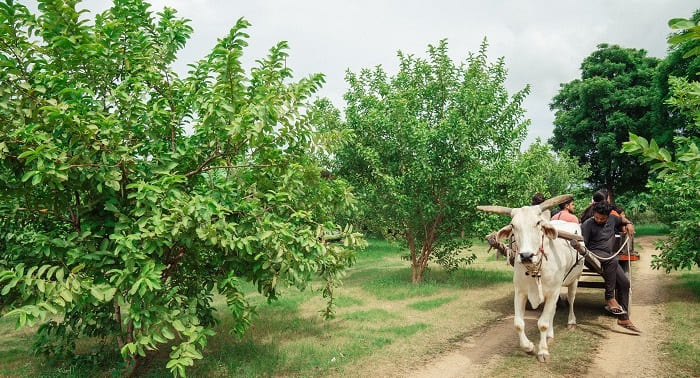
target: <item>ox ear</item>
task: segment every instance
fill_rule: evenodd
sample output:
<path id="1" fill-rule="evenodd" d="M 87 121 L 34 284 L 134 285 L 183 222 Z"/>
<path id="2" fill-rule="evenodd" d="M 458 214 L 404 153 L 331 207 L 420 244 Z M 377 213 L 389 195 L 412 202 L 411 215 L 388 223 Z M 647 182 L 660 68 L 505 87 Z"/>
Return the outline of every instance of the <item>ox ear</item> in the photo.
<path id="1" fill-rule="evenodd" d="M 512 232 L 512 225 L 510 224 L 506 226 L 505 226 L 497 232 L 497 240 L 501 240 L 510 236 Z"/>
<path id="2" fill-rule="evenodd" d="M 552 239 L 556 239 L 558 236 L 558 232 L 556 228 L 552 226 L 549 222 L 543 222 L 542 224 L 542 228 L 544 233 L 548 238 Z"/>

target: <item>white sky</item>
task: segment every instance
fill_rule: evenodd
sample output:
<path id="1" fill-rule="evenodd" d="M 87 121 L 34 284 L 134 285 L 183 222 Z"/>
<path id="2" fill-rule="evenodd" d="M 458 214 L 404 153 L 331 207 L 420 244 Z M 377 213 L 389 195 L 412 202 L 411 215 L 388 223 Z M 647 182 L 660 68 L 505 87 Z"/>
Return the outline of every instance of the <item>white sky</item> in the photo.
<path id="1" fill-rule="evenodd" d="M 485 0 L 439 0 L 427 1 L 405 0 L 344 1 L 320 0 L 246 0 L 150 0 L 154 14 L 165 6 L 175 8 L 180 16 L 190 19 L 194 32 L 186 47 L 181 51 L 175 69 L 181 75 L 187 71 L 186 65 L 199 59 L 209 52 L 218 38 L 225 35 L 241 16 L 251 22 L 249 45 L 243 58 L 249 64 L 266 55 L 268 49 L 282 39 L 288 41 L 290 46 L 287 65 L 294 70 L 296 79 L 317 72 L 326 74 L 326 83 L 319 95 L 329 97 L 339 109 L 344 107 L 343 95 L 347 88 L 344 78 L 346 69 L 356 72 L 361 69 L 381 65 L 392 74 L 397 68 L 396 50 L 423 56 L 428 44 L 436 44 L 440 39 L 447 38 L 453 59 L 463 61 L 471 50 L 476 52 L 483 38 L 487 36 L 490 46 L 488 54 L 491 61 L 503 55 L 509 72 L 507 85 L 511 94 L 530 83 L 531 93 L 523 104 L 532 123 L 526 145 L 538 138 L 548 139 L 552 134 L 554 114 L 548 107 L 560 84 L 580 77 L 579 64 L 601 43 L 619 44 L 624 47 L 643 48 L 652 56 L 663 57 L 666 53 L 667 20 L 677 17 L 689 18 L 700 5 L 699 0 Z M 77 7 L 91 10 L 91 17 L 107 8 L 112 2 L 107 0 L 85 0 Z M 36 10 L 36 2 L 32 0 L 18 0 Z"/>

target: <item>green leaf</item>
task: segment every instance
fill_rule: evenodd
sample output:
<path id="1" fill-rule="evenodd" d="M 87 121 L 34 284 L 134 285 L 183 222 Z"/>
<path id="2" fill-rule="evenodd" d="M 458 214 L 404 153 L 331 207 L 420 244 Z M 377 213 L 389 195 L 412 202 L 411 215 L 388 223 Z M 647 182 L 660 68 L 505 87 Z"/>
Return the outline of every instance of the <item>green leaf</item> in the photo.
<path id="1" fill-rule="evenodd" d="M 117 290 L 116 288 L 111 288 L 107 289 L 103 292 L 104 296 L 104 301 L 106 301 L 107 302 L 112 300 Z"/>
<path id="2" fill-rule="evenodd" d="M 183 332 L 187 329 L 185 327 L 179 319 L 176 319 L 171 323 L 174 329 L 179 332 Z"/>
<path id="3" fill-rule="evenodd" d="M 22 160 L 36 153 L 34 152 L 36 151 L 30 150 L 24 152 L 17 156 L 18 160 Z"/>
<path id="4" fill-rule="evenodd" d="M 682 18 L 674 18 L 670 20 L 669 19 L 668 25 L 670 28 L 675 29 L 686 29 L 691 28 L 696 26 L 696 24 L 691 20 L 686 19 Z"/>
<path id="5" fill-rule="evenodd" d="M 60 296 L 67 302 L 72 302 L 73 300 L 73 296 L 71 292 L 67 290 L 64 289 L 59 292 Z"/>
<path id="6" fill-rule="evenodd" d="M 99 287 L 93 286 L 90 290 L 92 296 L 99 300 L 100 301 L 104 301 L 105 294 L 98 288 Z"/>
<path id="7" fill-rule="evenodd" d="M 10 281 L 10 282 L 6 284 L 0 292 L 0 295 L 4 295 L 3 296 L 8 294 L 10 290 L 16 286 L 20 279 L 20 277 L 15 277 L 15 278 Z"/>
<path id="8" fill-rule="evenodd" d="M 62 268 L 58 268 L 56 271 L 55 276 L 56 280 L 61 281 L 63 281 L 64 275 L 64 271 Z"/>
<path id="9" fill-rule="evenodd" d="M 28 181 L 31 178 L 39 172 L 37 171 L 28 171 L 22 176 L 21 181 L 24 182 Z"/>
<path id="10" fill-rule="evenodd" d="M 163 327 L 161 330 L 162 333 L 164 337 L 170 340 L 172 340 L 176 337 L 175 336 L 167 327 Z"/>
<path id="11" fill-rule="evenodd" d="M 79 272 L 85 268 L 85 264 L 82 263 L 74 267 L 71 271 L 72 274 L 75 274 Z"/>

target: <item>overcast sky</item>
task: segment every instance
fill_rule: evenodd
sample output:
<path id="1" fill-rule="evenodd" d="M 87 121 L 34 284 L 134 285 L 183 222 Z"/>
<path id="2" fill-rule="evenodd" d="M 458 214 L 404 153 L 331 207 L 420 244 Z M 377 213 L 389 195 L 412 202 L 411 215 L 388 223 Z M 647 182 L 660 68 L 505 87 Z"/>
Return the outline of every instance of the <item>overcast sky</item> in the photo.
<path id="1" fill-rule="evenodd" d="M 347 88 L 343 73 L 381 65 L 392 74 L 397 68 L 396 50 L 424 56 L 427 46 L 447 37 L 452 58 L 463 62 L 469 52 L 477 50 L 483 38 L 487 38 L 490 45 L 488 56 L 492 61 L 503 55 L 509 72 L 507 85 L 511 94 L 530 83 L 531 93 L 523 104 L 532 123 L 525 143 L 530 144 L 537 136 L 547 140 L 552 134 L 554 114 L 549 110 L 549 104 L 561 84 L 580 77 L 579 65 L 601 42 L 646 49 L 651 56 L 664 57 L 666 53 L 667 20 L 677 17 L 689 18 L 700 5 L 699 0 L 491 0 L 375 1 L 287 0 L 264 1 L 214 0 L 151 0 L 152 11 L 159 11 L 165 6 L 175 8 L 181 17 L 190 18 L 194 32 L 186 47 L 181 51 L 175 69 L 181 75 L 187 71 L 187 64 L 198 60 L 209 52 L 218 38 L 225 35 L 241 16 L 252 23 L 245 61 L 249 64 L 264 56 L 269 48 L 281 40 L 289 41 L 290 49 L 287 63 L 297 78 L 316 72 L 325 73 L 327 81 L 319 95 L 328 97 L 340 108 L 345 107 L 342 97 Z M 77 7 L 91 10 L 91 16 L 108 8 L 111 0 L 85 0 Z M 35 0 L 18 0 L 35 8 Z"/>

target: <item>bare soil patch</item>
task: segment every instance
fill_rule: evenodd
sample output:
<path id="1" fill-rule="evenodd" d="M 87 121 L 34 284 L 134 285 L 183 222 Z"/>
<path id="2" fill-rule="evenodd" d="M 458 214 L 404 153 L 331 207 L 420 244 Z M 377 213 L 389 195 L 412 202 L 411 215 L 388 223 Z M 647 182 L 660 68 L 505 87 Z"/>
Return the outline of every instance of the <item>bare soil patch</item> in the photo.
<path id="1" fill-rule="evenodd" d="M 599 348 L 593 364 L 589 369 L 588 377 L 653 377 L 664 376 L 669 373 L 656 371 L 662 365 L 659 360 L 660 343 L 664 338 L 666 331 L 664 327 L 664 318 L 666 297 L 663 288 L 663 272 L 651 268 L 650 264 L 654 241 L 657 237 L 646 236 L 635 239 L 635 248 L 642 255 L 642 259 L 633 265 L 632 276 L 632 286 L 630 318 L 636 326 L 642 330 L 642 334 L 637 336 L 616 325 L 616 320 L 611 318 L 605 340 Z"/>
<path id="2" fill-rule="evenodd" d="M 439 356 L 423 368 L 410 375 L 413 378 L 421 378 L 442 377 L 447 378 L 483 376 L 487 370 L 490 362 L 497 360 L 497 357 L 518 347 L 518 341 L 513 326 L 513 315 L 498 319 L 488 327 L 459 341 L 454 343 L 455 349 Z M 531 328 L 536 326 L 539 311 L 527 310 L 525 316 L 526 327 Z"/>

